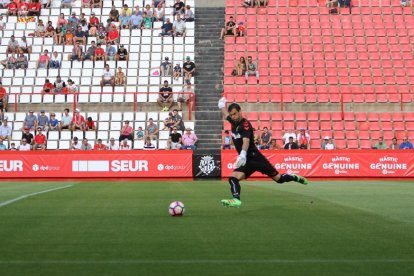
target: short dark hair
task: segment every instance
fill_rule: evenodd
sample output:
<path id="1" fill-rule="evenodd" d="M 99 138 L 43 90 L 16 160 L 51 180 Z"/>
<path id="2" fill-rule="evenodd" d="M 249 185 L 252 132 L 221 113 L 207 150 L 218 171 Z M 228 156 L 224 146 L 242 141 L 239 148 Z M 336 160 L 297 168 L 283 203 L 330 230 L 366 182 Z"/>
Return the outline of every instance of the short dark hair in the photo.
<path id="1" fill-rule="evenodd" d="M 240 105 L 236 103 L 233 103 L 229 105 L 228 108 L 228 112 L 230 112 L 234 109 L 239 112 L 241 109 Z"/>

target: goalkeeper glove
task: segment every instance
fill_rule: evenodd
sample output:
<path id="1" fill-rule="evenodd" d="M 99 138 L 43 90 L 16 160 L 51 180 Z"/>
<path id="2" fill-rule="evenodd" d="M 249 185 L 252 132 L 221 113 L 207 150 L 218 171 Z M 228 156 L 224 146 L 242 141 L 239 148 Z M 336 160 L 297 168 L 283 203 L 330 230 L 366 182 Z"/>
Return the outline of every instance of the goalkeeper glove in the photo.
<path id="1" fill-rule="evenodd" d="M 223 108 L 225 107 L 226 103 L 226 99 L 227 98 L 223 97 L 218 101 L 218 108 L 222 109 Z"/>
<path id="2" fill-rule="evenodd" d="M 246 152 L 247 151 L 243 150 L 239 153 L 241 154 L 237 157 L 236 164 L 235 164 L 238 168 L 243 166 L 245 165 L 247 160 L 246 156 Z"/>

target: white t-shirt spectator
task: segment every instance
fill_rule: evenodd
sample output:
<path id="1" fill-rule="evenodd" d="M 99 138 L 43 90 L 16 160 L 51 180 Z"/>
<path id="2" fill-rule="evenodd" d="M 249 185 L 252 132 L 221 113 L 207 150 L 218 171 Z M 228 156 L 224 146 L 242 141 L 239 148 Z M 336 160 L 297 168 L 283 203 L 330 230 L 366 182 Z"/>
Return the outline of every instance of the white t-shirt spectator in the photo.
<path id="1" fill-rule="evenodd" d="M 108 145 L 108 149 L 111 150 L 119 150 L 119 146 L 115 143 L 112 145 L 110 142 Z"/>
<path id="2" fill-rule="evenodd" d="M 19 47 L 23 47 L 26 48 L 31 46 L 31 44 L 26 38 L 26 41 L 21 40 L 18 42 L 19 46 Z"/>
<path id="3" fill-rule="evenodd" d="M 73 93 L 78 92 L 77 87 L 78 86 L 74 83 L 70 84 L 68 82 L 67 86 L 68 92 Z"/>
<path id="4" fill-rule="evenodd" d="M 62 58 L 61 60 L 61 55 L 59 54 L 55 57 L 52 53 L 50 61 L 56 61 L 61 62 Z"/>
<path id="5" fill-rule="evenodd" d="M 20 146 L 18 148 L 19 151 L 30 151 L 31 149 L 31 145 L 27 143 L 25 144 L 20 144 Z"/>
<path id="6" fill-rule="evenodd" d="M 104 80 L 108 81 L 112 79 L 112 77 L 114 77 L 115 76 L 113 70 L 110 69 L 108 72 L 106 69 L 104 69 L 102 75 L 104 78 Z"/>
<path id="7" fill-rule="evenodd" d="M 71 149 L 74 150 L 81 150 L 82 144 L 82 143 L 78 141 L 75 145 L 74 141 L 71 145 Z"/>
<path id="8" fill-rule="evenodd" d="M 121 144 L 119 148 L 119 150 L 130 150 L 131 149 L 129 145 L 128 144 L 126 145 Z"/>
<path id="9" fill-rule="evenodd" d="M 325 146 L 325 150 L 334 150 L 335 148 L 334 144 L 332 143 L 327 143 Z"/>
<path id="10" fill-rule="evenodd" d="M 176 21 L 174 21 L 173 26 L 174 27 L 176 32 L 183 33 L 185 31 L 186 25 L 184 21 L 182 19 L 179 23 L 176 19 Z"/>

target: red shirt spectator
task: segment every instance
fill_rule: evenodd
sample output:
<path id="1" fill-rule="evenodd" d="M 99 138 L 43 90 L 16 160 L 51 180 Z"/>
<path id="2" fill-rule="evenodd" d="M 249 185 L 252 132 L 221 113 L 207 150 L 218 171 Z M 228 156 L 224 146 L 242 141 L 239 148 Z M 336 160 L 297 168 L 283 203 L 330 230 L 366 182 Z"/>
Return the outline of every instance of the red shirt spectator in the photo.
<path id="1" fill-rule="evenodd" d="M 18 5 L 18 9 L 21 11 L 27 11 L 29 9 L 29 5 L 27 3 L 23 2 L 22 2 Z"/>
<path id="2" fill-rule="evenodd" d="M 95 55 L 100 56 L 100 55 L 104 55 L 104 49 L 100 47 L 101 48 L 96 48 L 95 53 Z"/>
<path id="3" fill-rule="evenodd" d="M 72 123 L 77 124 L 75 125 L 80 125 L 84 124 L 85 120 L 83 116 L 81 115 L 79 114 L 81 113 L 76 112 L 72 119 Z"/>
<path id="4" fill-rule="evenodd" d="M 91 26 L 93 22 L 95 25 L 96 26 L 100 25 L 99 24 L 99 19 L 93 15 L 92 15 L 90 19 L 90 24 Z"/>
<path id="5" fill-rule="evenodd" d="M 31 2 L 29 5 L 29 9 L 32 10 L 40 11 L 41 7 L 39 2 Z"/>
<path id="6" fill-rule="evenodd" d="M 104 150 L 106 149 L 106 145 L 102 144 L 102 142 L 98 142 L 98 143 L 94 145 L 94 150 Z"/>
<path id="7" fill-rule="evenodd" d="M 8 6 L 8 10 L 10 14 L 15 14 L 17 11 L 18 7 L 16 3 L 15 2 L 11 2 Z"/>
<path id="8" fill-rule="evenodd" d="M 93 120 L 86 120 L 85 124 L 87 129 L 95 129 L 95 125 Z"/>
<path id="9" fill-rule="evenodd" d="M 37 134 L 34 139 L 36 145 L 37 144 L 45 144 L 46 140 L 46 136 L 43 134 Z"/>
<path id="10" fill-rule="evenodd" d="M 53 84 L 50 82 L 45 82 L 44 86 L 43 87 L 43 91 L 46 92 L 51 92 L 54 88 Z"/>
<path id="11" fill-rule="evenodd" d="M 0 100 L 3 100 L 4 96 L 5 98 L 6 92 L 6 91 L 4 87 L 1 87 L 0 88 Z M 1 86 L 1 82 L 0 85 Z"/>
<path id="12" fill-rule="evenodd" d="M 118 39 L 119 35 L 118 31 L 116 30 L 116 26 L 114 29 L 113 27 L 111 31 L 109 31 L 108 36 L 108 37 L 110 41 L 114 41 L 114 40 Z"/>

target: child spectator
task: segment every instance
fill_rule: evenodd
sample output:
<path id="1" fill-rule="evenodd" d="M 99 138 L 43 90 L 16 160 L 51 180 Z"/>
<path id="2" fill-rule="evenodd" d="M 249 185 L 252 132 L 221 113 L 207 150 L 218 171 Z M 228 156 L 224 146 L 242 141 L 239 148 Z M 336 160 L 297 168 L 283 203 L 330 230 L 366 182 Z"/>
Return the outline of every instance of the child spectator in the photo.
<path id="1" fill-rule="evenodd" d="M 118 70 L 115 77 L 115 85 L 124 85 L 125 83 L 125 76 L 124 72 L 123 72 L 121 67 L 118 67 Z"/>
<path id="2" fill-rule="evenodd" d="M 56 114 L 51 112 L 50 117 L 48 124 L 48 128 L 47 126 L 48 131 L 59 131 L 59 121 L 60 120 L 56 119 Z"/>
<path id="3" fill-rule="evenodd" d="M 139 126 L 137 131 L 136 134 L 137 140 L 144 140 L 145 134 L 141 126 Z"/>
<path id="4" fill-rule="evenodd" d="M 105 150 L 107 149 L 106 145 L 102 143 L 102 139 L 98 139 L 96 144 L 94 146 L 94 150 Z"/>
<path id="5" fill-rule="evenodd" d="M 178 61 L 176 65 L 173 69 L 173 76 L 174 80 L 178 80 L 179 78 L 180 76 L 181 78 L 182 69 L 179 62 Z"/>
<path id="6" fill-rule="evenodd" d="M 53 90 L 54 86 L 53 85 L 49 80 L 50 79 L 46 79 L 41 92 L 44 93 L 49 93 Z"/>
<path id="7" fill-rule="evenodd" d="M 304 128 L 302 128 L 301 127 L 300 132 L 297 136 L 298 146 L 299 144 L 300 149 L 310 149 L 310 135 L 307 133 L 306 133 Z"/>
<path id="8" fill-rule="evenodd" d="M 88 117 L 85 123 L 85 131 L 96 131 L 96 127 L 94 122 L 92 118 L 93 117 Z"/>
<path id="9" fill-rule="evenodd" d="M 325 135 L 324 140 L 321 145 L 321 149 L 326 150 L 334 150 L 335 148 L 335 146 L 332 140 L 333 139 L 328 136 L 326 136 Z"/>

